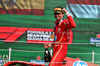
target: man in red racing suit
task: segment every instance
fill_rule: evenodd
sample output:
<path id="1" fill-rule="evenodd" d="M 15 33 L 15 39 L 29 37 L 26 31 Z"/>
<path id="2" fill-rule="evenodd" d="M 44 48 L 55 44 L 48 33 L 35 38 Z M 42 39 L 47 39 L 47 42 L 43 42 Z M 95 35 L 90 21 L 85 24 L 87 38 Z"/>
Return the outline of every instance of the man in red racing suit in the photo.
<path id="1" fill-rule="evenodd" d="M 53 49 L 53 55 L 49 64 L 49 66 L 62 66 L 62 63 L 67 54 L 67 45 L 69 44 L 66 44 L 68 41 L 69 29 L 70 31 L 72 27 L 73 29 L 76 25 L 72 17 L 66 9 L 59 6 L 58 6 L 54 8 L 54 13 L 55 19 L 58 21 L 55 21 L 54 31 L 55 39 L 54 37 L 54 41 L 51 46 L 51 44 L 44 44 L 45 49 L 46 48 L 50 48 L 52 45 Z M 64 17 L 64 12 L 66 15 L 67 19 L 62 18 Z"/>

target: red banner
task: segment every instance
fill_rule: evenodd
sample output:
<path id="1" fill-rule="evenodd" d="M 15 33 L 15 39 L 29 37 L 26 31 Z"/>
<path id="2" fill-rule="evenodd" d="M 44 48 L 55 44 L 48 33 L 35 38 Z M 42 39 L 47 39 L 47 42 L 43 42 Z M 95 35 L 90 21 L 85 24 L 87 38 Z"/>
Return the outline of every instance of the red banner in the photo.
<path id="1" fill-rule="evenodd" d="M 0 26 L 0 40 L 4 39 L 2 40 L 5 42 L 17 42 L 15 41 L 20 42 L 18 39 L 21 38 L 21 37 L 23 34 L 28 37 L 25 38 L 25 41 L 21 41 L 21 42 L 30 43 L 40 43 L 38 44 L 46 42 L 51 42 L 55 39 L 51 39 L 50 37 L 53 32 L 53 29 L 49 29 L 37 28 L 32 28 L 28 29 L 30 28 L 15 27 L 4 27 Z M 26 40 L 27 40 L 27 41 L 26 42 Z"/>

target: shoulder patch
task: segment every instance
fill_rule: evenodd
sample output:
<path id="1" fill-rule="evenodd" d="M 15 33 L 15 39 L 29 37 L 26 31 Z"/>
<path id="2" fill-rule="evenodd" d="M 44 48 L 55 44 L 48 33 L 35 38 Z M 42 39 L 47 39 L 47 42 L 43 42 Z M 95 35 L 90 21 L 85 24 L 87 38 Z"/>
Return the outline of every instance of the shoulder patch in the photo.
<path id="1" fill-rule="evenodd" d="M 61 26 L 61 23 L 59 23 L 59 26 Z"/>

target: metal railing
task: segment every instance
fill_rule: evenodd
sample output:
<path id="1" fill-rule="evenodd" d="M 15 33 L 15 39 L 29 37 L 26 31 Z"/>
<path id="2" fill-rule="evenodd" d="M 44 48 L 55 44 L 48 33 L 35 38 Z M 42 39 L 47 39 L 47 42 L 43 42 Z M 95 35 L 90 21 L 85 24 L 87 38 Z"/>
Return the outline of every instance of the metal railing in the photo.
<path id="1" fill-rule="evenodd" d="M 11 60 L 11 52 L 13 51 L 26 52 L 46 52 L 44 51 L 35 51 L 23 50 L 17 50 L 9 48 L 10 49 L 0 49 L 0 51 L 9 51 L 8 58 L 8 62 L 12 61 Z M 83 55 L 86 54 L 84 55 L 88 54 L 89 56 L 89 54 L 93 56 L 92 57 L 91 62 L 94 63 L 100 63 L 99 61 L 94 62 L 95 56 L 96 55 L 100 55 L 100 53 L 96 53 L 93 51 L 90 53 L 66 53 L 69 54 L 79 54 Z M 50 53 L 52 57 L 52 55 L 53 52 L 51 48 Z"/>

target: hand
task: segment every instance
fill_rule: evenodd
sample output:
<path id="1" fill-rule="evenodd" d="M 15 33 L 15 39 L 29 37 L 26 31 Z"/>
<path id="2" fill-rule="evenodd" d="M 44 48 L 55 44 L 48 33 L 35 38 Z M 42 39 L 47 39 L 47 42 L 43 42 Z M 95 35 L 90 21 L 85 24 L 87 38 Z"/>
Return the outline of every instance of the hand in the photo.
<path id="1" fill-rule="evenodd" d="M 67 13 L 68 12 L 64 7 L 61 11 L 65 13 Z"/>

